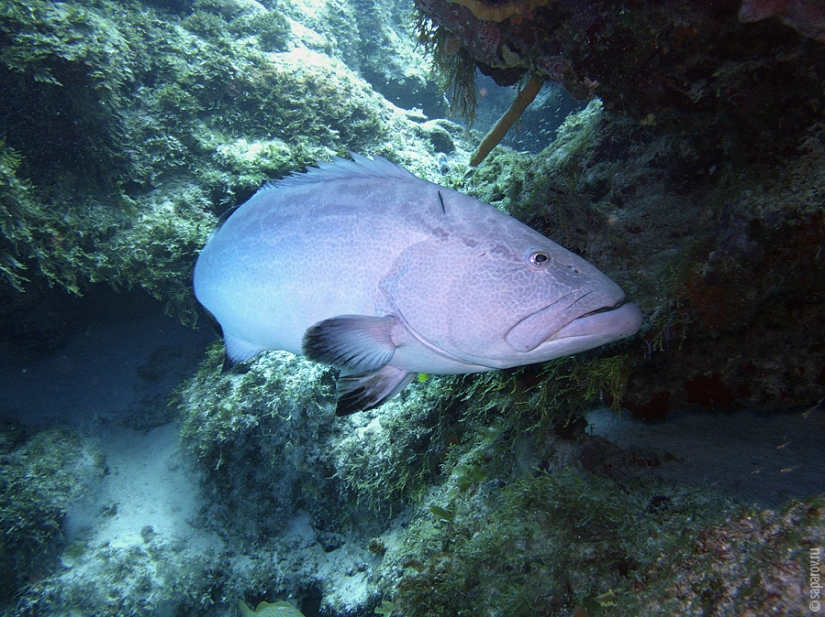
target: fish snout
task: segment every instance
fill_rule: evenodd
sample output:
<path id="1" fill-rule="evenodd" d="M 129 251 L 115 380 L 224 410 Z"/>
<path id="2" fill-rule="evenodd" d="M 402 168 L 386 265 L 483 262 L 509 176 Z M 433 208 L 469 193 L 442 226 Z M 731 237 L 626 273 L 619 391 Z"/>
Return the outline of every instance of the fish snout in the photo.
<path id="1" fill-rule="evenodd" d="M 554 334 L 554 339 L 575 338 L 588 338 L 596 342 L 589 348 L 615 341 L 632 335 L 639 331 L 642 323 L 643 315 L 638 306 L 632 303 L 625 303 L 611 309 L 590 312 L 574 320 Z"/>
<path id="2" fill-rule="evenodd" d="M 624 304 L 625 294 L 618 285 L 609 280 L 610 285 L 604 285 L 583 292 L 567 294 L 559 300 L 521 320 L 506 334 L 505 339 L 509 346 L 517 351 L 525 353 L 532 351 L 547 341 L 574 336 L 588 336 L 599 333 L 609 336 L 614 330 L 627 333 L 618 335 L 611 340 L 616 340 L 637 332 L 641 324 L 641 313 L 635 304 Z M 618 319 L 599 316 L 616 314 Z M 572 324 L 577 324 L 581 327 L 574 328 Z"/>

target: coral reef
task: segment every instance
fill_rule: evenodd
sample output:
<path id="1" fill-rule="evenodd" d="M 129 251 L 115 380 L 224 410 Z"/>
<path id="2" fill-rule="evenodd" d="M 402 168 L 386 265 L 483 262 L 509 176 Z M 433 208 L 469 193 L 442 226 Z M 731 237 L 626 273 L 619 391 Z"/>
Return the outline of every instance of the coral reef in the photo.
<path id="1" fill-rule="evenodd" d="M 220 374 L 221 349 L 216 346 L 198 376 L 177 393 L 175 406 L 185 415 L 181 438 L 185 448 L 196 456 L 206 473 L 206 489 L 211 496 L 207 523 L 221 529 L 236 549 L 256 558 L 257 573 L 245 573 L 238 583 L 240 593 L 258 599 L 255 585 L 274 593 L 308 602 L 308 593 L 322 593 L 327 610 L 360 610 L 376 600 L 376 587 L 367 585 L 369 570 L 356 564 L 374 562 L 369 541 L 383 530 L 389 520 L 423 492 L 426 483 L 436 476 L 446 437 L 437 415 L 446 405 L 448 385 L 435 378 L 383 406 L 382 412 L 364 412 L 339 423 L 334 421 L 334 387 L 331 369 L 285 353 L 264 354 L 240 374 Z M 287 561 L 271 563 L 264 556 L 283 553 L 297 516 L 301 521 L 303 541 Z M 329 570 L 329 578 L 317 578 L 315 591 L 308 590 L 304 562 Z M 341 581 L 342 571 L 351 570 L 349 582 Z M 360 591 L 350 590 L 356 572 Z"/>
<path id="2" fill-rule="evenodd" d="M 428 118 L 445 107 L 405 31 L 400 3 L 369 11 L 359 3 L 216 0 L 114 4 L 10 0 L 0 16 L 0 259 L 2 320 L 18 325 L 31 348 L 61 343 L 46 326 L 35 328 L 62 289 L 82 294 L 94 282 L 119 289 L 144 288 L 190 324 L 197 314 L 189 289 L 193 259 L 222 210 L 245 200 L 262 182 L 347 150 L 384 155 L 414 172 L 499 206 L 595 264 L 623 287 L 648 316 L 641 337 L 548 364 L 470 376 L 422 378 L 389 404 L 345 419 L 333 418 L 333 370 L 283 353 L 270 353 L 222 374 L 222 346 L 211 347 L 197 374 L 178 388 L 167 410 L 180 419 L 180 454 L 194 499 L 180 538 L 151 525 L 105 541 L 96 533 L 118 516 L 116 501 L 91 511 L 88 526 L 68 529 L 65 522 L 82 495 L 112 476 L 92 440 L 52 429 L 30 436 L 15 426 L 0 430 L 0 598 L 4 614 L 227 615 L 242 607 L 315 615 L 726 615 L 805 614 L 805 555 L 825 542 L 823 497 L 795 494 L 780 508 L 759 509 L 697 486 L 656 481 L 648 471 L 676 462 L 666 451 L 625 450 L 587 432 L 585 413 L 596 406 L 623 407 L 650 421 L 688 405 L 717 410 L 752 407 L 821 414 L 825 383 L 825 209 L 825 138 L 821 81 L 825 57 L 816 7 L 806 2 L 635 3 L 631 8 L 608 2 L 510 2 L 418 0 L 421 41 L 451 82 L 451 102 L 472 117 L 477 68 L 508 87 L 531 75 L 557 81 L 590 104 L 567 120 L 536 156 L 497 146 L 477 168 L 470 167 L 465 130 L 449 120 Z M 166 368 L 162 350 L 138 371 L 144 380 L 157 379 Z"/>
<path id="3" fill-rule="evenodd" d="M 197 312 L 188 286 L 194 256 L 220 212 L 244 199 L 264 182 L 323 158 L 352 151 L 383 153 L 427 175 L 436 168 L 433 151 L 425 144 L 415 149 L 418 122 L 373 91 L 372 86 L 335 56 L 354 58 L 361 55 L 320 42 L 325 38 L 310 28 L 314 20 L 294 8 L 281 10 L 280 4 L 236 3 L 200 0 L 179 16 L 134 4 L 126 9 L 103 2 L 91 4 L 12 1 L 0 17 L 0 74 L 6 87 L 0 107 L 0 172 L 6 180 L 0 189 L 0 221 L 4 232 L 0 247 L 0 271 L 4 276 L 3 295 L 22 288 L 36 291 L 38 279 L 80 294 L 90 282 L 103 281 L 119 289 L 144 288 L 185 321 L 194 321 Z M 423 82 L 421 68 L 417 87 L 398 99 L 408 103 L 416 96 L 432 99 L 434 85 Z M 382 21 L 382 30 L 397 33 L 392 40 L 414 67 L 413 44 Z M 325 36 L 336 27 L 329 19 L 315 19 Z M 351 41 L 348 22 L 339 20 L 341 41 Z M 373 49 L 374 65 L 392 48 Z M 416 78 L 411 67 L 407 80 Z"/>
<path id="4" fill-rule="evenodd" d="M 449 523 L 418 521 L 412 524 L 430 528 L 426 543 L 411 548 L 392 599 L 394 608 L 404 615 L 508 614 L 515 615 L 705 615 L 710 613 L 727 615 L 804 614 L 808 607 L 803 570 L 809 547 L 819 545 L 823 540 L 822 502 L 794 503 L 779 512 L 740 510 L 729 503 L 644 483 L 580 477 L 574 474 L 561 473 L 517 480 L 493 493 L 482 484 L 475 488 L 476 496 L 460 506 Z"/>
<path id="5" fill-rule="evenodd" d="M 627 378 L 627 359 L 606 354 L 474 377 L 425 379 L 381 409 L 334 421 L 330 369 L 281 353 L 266 353 L 239 371 L 220 374 L 221 349 L 216 344 L 196 376 L 175 394 L 174 407 L 184 415 L 183 444 L 199 465 L 205 507 L 193 524 L 197 541 L 174 539 L 145 526 L 134 541 L 95 542 L 89 530 L 50 547 L 49 555 L 63 563 L 23 588 L 10 615 L 50 614 L 58 607 L 84 613 L 220 615 L 243 603 L 264 614 L 273 607 L 306 615 L 401 614 L 413 616 L 454 615 L 460 612 L 561 615 L 584 609 L 589 614 L 764 614 L 770 610 L 796 615 L 805 599 L 799 588 L 804 554 L 825 539 L 822 498 L 792 502 L 778 511 L 748 509 L 714 492 L 651 479 L 645 471 L 668 462 L 654 453 L 622 450 L 582 432 L 581 412 L 606 395 L 618 401 Z M 96 519 L 116 517 L 117 503 L 95 515 Z"/>
<path id="6" fill-rule="evenodd" d="M 628 359 L 605 354 L 472 377 L 428 379 L 380 410 L 348 417 L 333 431 L 323 420 L 332 414 L 332 402 L 324 394 L 329 371 L 296 377 L 313 366 L 282 354 L 265 354 L 240 375 L 220 375 L 218 349 L 198 377 L 178 396 L 191 428 L 184 437 L 198 452 L 222 443 L 223 458 L 208 458 L 207 486 L 223 487 L 213 500 L 214 516 L 237 550 L 256 554 L 269 591 L 307 600 L 299 581 L 284 576 L 296 563 L 265 566 L 268 554 L 282 543 L 297 506 L 306 512 L 304 520 L 328 555 L 361 554 L 366 592 L 357 611 L 380 605 L 376 614 L 453 615 L 459 612 L 560 615 L 580 609 L 591 615 L 628 614 L 698 614 L 712 609 L 724 614 L 759 615 L 771 610 L 794 614 L 804 609 L 800 568 L 808 548 L 823 541 L 822 499 L 791 503 L 777 511 L 748 509 L 718 494 L 650 479 L 645 470 L 667 462 L 651 452 L 621 451 L 603 440 L 582 435 L 581 413 L 601 398 L 620 401 L 629 374 Z M 326 611 L 354 610 L 335 590 L 342 580 L 317 581 Z M 313 423 L 311 442 L 300 440 L 278 417 Z M 306 548 L 303 558 L 321 564 L 324 558 Z M 273 495 L 289 495 L 293 510 L 286 501 L 273 505 Z M 209 409 L 232 409 L 212 420 Z M 225 427 L 216 441 L 211 432 L 215 424 Z M 288 477 L 293 487 L 272 484 Z M 279 450 L 272 439 L 289 439 Z M 261 598 L 246 587 L 245 597 Z M 238 497 L 254 501 L 239 505 Z M 265 457 L 262 451 L 283 453 Z"/>
<path id="7" fill-rule="evenodd" d="M 629 360 L 632 370 L 624 405 L 651 420 L 689 403 L 717 409 L 744 407 L 789 409 L 813 404 L 825 394 L 822 324 L 824 307 L 819 289 L 823 274 L 822 204 L 818 199 L 823 183 L 821 129 L 814 125 L 802 146 L 777 169 L 773 161 L 759 165 L 717 159 L 712 149 L 698 150 L 690 136 L 661 135 L 650 125 L 607 112 L 600 101 L 594 101 L 583 111 L 568 118 L 551 145 L 535 157 L 503 152 L 488 159 L 465 184 L 465 189 L 509 211 L 543 233 L 594 262 L 638 301 L 650 319 Z"/>
<path id="8" fill-rule="evenodd" d="M 822 13 L 819 3 L 805 0 L 743 3 L 733 0 L 715 3 L 696 3 L 673 0 L 663 2 L 635 2 L 632 8 L 611 2 L 556 1 L 541 5 L 530 3 L 503 3 L 481 0 L 465 3 L 495 11 L 524 4 L 528 10 L 499 21 L 490 21 L 492 16 L 447 0 L 416 0 L 416 5 L 423 15 L 421 32 L 437 33 L 438 54 L 447 54 L 449 49 L 457 49 L 464 60 L 503 85 L 510 85 L 526 74 L 559 82 L 578 99 L 601 98 L 607 109 L 628 114 L 640 121 L 650 117 L 660 130 L 693 135 L 696 143 L 755 159 L 768 153 L 791 153 L 810 124 L 821 119 L 824 100 L 820 88 L 825 47 L 772 19 L 744 24 L 738 16 L 749 20 L 775 13 L 807 36 L 821 37 Z"/>
<path id="9" fill-rule="evenodd" d="M 231 517 L 248 510 L 251 515 L 242 518 L 261 533 L 254 511 L 270 511 L 270 525 L 278 526 L 277 512 L 288 518 L 295 509 L 295 495 L 301 495 L 302 507 L 313 513 L 313 524 L 323 527 L 344 519 L 356 520 L 359 509 L 385 517 L 416 496 L 428 478 L 437 473 L 439 436 L 435 418 L 450 390 L 449 379 L 433 379 L 382 407 L 382 412 L 357 414 L 345 423 L 333 423 L 334 383 L 332 369 L 283 352 L 265 354 L 241 375 L 219 373 L 222 350 L 216 346 L 198 376 L 178 392 L 176 406 L 185 413 L 181 439 L 209 472 L 222 501 L 231 507 Z M 255 487 L 265 483 L 272 485 L 276 477 L 280 489 L 256 495 Z"/>
<path id="10" fill-rule="evenodd" d="M 528 369 L 491 373 L 484 379 L 431 377 L 408 388 L 405 393 L 377 410 L 335 420 L 332 369 L 280 352 L 265 353 L 238 372 L 221 373 L 222 348 L 216 344 L 196 376 L 176 392 L 173 405 L 183 415 L 182 444 L 202 469 L 207 503 L 200 526 L 218 530 L 228 545 L 214 556 L 224 574 L 234 572 L 233 584 L 223 586 L 216 608 L 239 597 L 250 603 L 287 597 L 307 615 L 316 595 L 328 615 L 370 611 L 397 581 L 399 561 L 418 536 L 427 537 L 427 527 L 406 527 L 412 510 L 429 521 L 441 502 L 450 511 L 477 485 L 490 479 L 525 473 L 553 453 L 552 434 L 574 424 L 580 413 L 606 394 L 619 401 L 626 378 L 625 359 L 594 355 L 587 360 L 567 360 L 545 367 L 540 375 Z M 157 548 L 128 567 L 137 577 L 144 561 L 172 550 L 152 539 Z M 496 457 L 498 448 L 520 452 L 514 459 Z M 551 371 L 560 388 L 542 389 Z M 434 490 L 445 495 L 444 501 L 433 503 Z M 118 562 L 126 556 L 119 553 L 112 557 Z M 196 589 L 196 598 L 207 592 Z"/>
<path id="11" fill-rule="evenodd" d="M 565 121 L 552 144 L 536 157 L 498 149 L 474 171 L 455 163 L 442 182 L 498 206 L 599 265 L 641 305 L 651 319 L 632 356 L 633 371 L 624 404 L 647 419 L 656 419 L 687 403 L 718 409 L 745 407 L 789 409 L 813 404 L 825 394 L 825 362 L 823 358 L 821 281 L 824 267 L 821 205 L 823 145 L 821 127 L 812 125 L 799 147 L 778 166 L 770 155 L 764 163 L 720 158 L 714 147 L 695 143 L 691 135 L 661 134 L 652 123 L 614 115 L 598 100 Z"/>

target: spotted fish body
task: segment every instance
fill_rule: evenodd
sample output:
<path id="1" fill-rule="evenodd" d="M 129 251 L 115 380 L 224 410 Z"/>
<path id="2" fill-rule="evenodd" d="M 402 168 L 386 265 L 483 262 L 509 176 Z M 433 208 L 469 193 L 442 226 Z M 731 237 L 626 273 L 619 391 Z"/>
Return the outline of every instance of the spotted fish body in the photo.
<path id="1" fill-rule="evenodd" d="M 229 217 L 205 245 L 195 267 L 195 296 L 221 326 L 230 363 L 244 361 L 267 349 L 287 350 L 340 368 L 338 414 L 376 407 L 405 387 L 417 373 L 440 374 L 472 373 L 545 361 L 612 342 L 638 332 L 642 317 L 637 305 L 625 304 L 622 290 L 594 266 L 495 208 L 461 193 L 420 179 L 387 160 L 353 155 L 353 161 L 338 159 L 264 187 Z"/>

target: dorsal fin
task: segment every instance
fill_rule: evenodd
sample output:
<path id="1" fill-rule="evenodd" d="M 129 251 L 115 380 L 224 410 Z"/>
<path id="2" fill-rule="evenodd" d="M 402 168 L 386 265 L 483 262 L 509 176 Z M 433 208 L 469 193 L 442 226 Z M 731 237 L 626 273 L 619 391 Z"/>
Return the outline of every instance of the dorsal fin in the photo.
<path id="1" fill-rule="evenodd" d="M 269 182 L 262 187 L 259 192 L 337 180 L 343 180 L 355 178 L 398 179 L 418 179 L 412 173 L 382 157 L 376 155 L 373 159 L 351 152 L 352 161 L 335 156 L 331 162 L 319 162 L 316 167 L 311 167 L 304 173 L 297 173 L 274 182 Z"/>

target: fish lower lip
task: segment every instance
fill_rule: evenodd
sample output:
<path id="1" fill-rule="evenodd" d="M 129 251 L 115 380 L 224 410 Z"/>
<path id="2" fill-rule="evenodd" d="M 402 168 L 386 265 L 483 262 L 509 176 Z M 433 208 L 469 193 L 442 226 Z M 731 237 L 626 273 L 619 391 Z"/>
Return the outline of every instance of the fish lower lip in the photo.
<path id="1" fill-rule="evenodd" d="M 636 333 L 640 328 L 642 320 L 642 314 L 637 305 L 630 303 L 620 303 L 615 306 L 592 311 L 577 318 L 555 333 L 550 340 L 556 340 L 569 337 L 600 336 L 607 342 L 614 341 Z"/>

